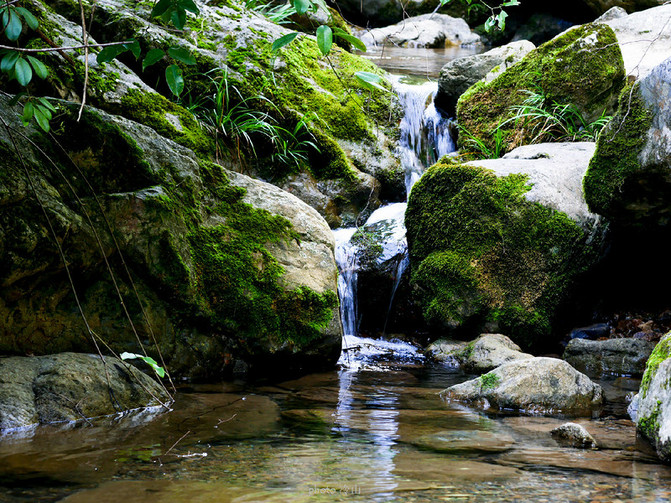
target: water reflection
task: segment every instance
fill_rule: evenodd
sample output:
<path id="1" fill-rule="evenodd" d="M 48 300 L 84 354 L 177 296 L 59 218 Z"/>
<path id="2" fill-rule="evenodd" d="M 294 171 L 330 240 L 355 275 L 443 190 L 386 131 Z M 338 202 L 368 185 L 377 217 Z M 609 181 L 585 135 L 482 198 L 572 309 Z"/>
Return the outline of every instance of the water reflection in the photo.
<path id="1" fill-rule="evenodd" d="M 440 49 L 385 47 L 379 47 L 371 48 L 366 52 L 358 55 L 370 60 L 377 65 L 391 73 L 396 74 L 419 76 L 429 79 L 438 77 L 441 69 L 445 64 L 454 59 L 483 52 L 485 48 L 479 45 L 464 47 L 453 46 Z"/>
<path id="2" fill-rule="evenodd" d="M 365 430 L 369 432 L 369 440 L 372 445 L 368 458 L 366 477 L 362 477 L 369 488 L 374 490 L 372 501 L 392 501 L 397 484 L 397 479 L 394 473 L 395 468 L 394 457 L 399 453 L 395 447 L 398 437 L 398 395 L 393 388 L 382 387 L 355 406 L 355 399 L 351 389 L 357 378 L 358 372 L 354 370 L 343 370 L 339 372 L 340 389 L 338 402 L 335 413 L 335 423 L 332 430 L 343 436 L 341 442 L 346 444 L 352 442 L 351 435 L 355 435 L 355 431 L 360 430 L 362 425 L 358 411 L 365 410 Z"/>

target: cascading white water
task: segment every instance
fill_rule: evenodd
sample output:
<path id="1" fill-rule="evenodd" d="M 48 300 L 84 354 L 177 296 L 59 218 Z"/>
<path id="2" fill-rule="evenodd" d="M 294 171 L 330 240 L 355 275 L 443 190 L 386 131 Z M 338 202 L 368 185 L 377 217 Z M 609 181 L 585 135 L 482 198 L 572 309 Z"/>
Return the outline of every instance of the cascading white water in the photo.
<path id="1" fill-rule="evenodd" d="M 438 89 L 435 81 L 411 85 L 398 76 L 393 84 L 405 113 L 400 125 L 400 138 L 398 153 L 405 172 L 405 185 L 408 194 L 425 169 L 441 157 L 455 150 L 450 131 L 450 121 L 441 116 L 433 104 L 433 97 Z M 334 231 L 336 242 L 336 260 L 340 272 L 338 286 L 341 305 L 341 318 L 344 332 L 343 351 L 339 364 L 352 367 L 350 350 L 356 348 L 359 356 L 357 366 L 361 365 L 361 359 L 366 360 L 390 351 L 400 352 L 410 359 L 421 357 L 412 346 L 405 343 L 377 341 L 358 337 L 357 316 L 357 299 L 356 295 L 358 274 L 357 246 L 350 241 L 357 228 L 347 228 Z M 408 263 L 406 233 L 404 219 L 407 203 L 393 203 L 377 209 L 362 226 L 367 231 L 384 224 L 384 241 L 380 243 L 384 249 L 377 259 L 380 264 L 396 257 L 398 261 L 389 308 L 391 310 L 395 294 Z"/>

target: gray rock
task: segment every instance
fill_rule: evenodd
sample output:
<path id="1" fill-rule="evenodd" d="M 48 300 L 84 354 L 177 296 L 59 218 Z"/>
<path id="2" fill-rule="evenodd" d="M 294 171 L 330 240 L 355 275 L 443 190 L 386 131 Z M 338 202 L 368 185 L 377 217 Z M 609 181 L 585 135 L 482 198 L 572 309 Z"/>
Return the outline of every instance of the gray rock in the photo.
<path id="1" fill-rule="evenodd" d="M 518 61 L 535 48 L 534 44 L 524 40 L 511 43 L 491 50 L 484 53 L 460 58 L 450 61 L 441 69 L 438 84 L 438 89 L 435 99 L 436 105 L 446 111 L 450 116 L 454 116 L 456 112 L 456 106 L 458 99 L 469 87 L 485 77 L 490 81 L 509 67 Z"/>
<path id="2" fill-rule="evenodd" d="M 574 369 L 564 361 L 552 358 L 539 357 L 509 362 L 480 377 L 448 388 L 441 393 L 442 399 L 464 403 L 483 409 L 512 410 L 527 414 L 565 414 L 590 416 L 603 402 L 603 393 L 601 387 L 591 381 L 588 377 Z"/>
<path id="3" fill-rule="evenodd" d="M 625 12 L 631 12 L 638 11 L 663 4 L 666 0 L 583 0 L 585 4 L 597 14 L 605 13 L 615 8 L 625 10 Z"/>
<path id="4" fill-rule="evenodd" d="M 470 165 L 491 169 L 497 176 L 502 177 L 515 173 L 528 175 L 531 188 L 525 195 L 528 200 L 565 213 L 573 220 L 584 228 L 594 232 L 603 226 L 598 215 L 590 211 L 585 201 L 582 188 L 582 181 L 595 150 L 595 144 L 590 142 L 530 144 L 516 148 L 499 159 L 472 161 Z"/>
<path id="5" fill-rule="evenodd" d="M 561 445 L 567 447 L 572 447 L 590 449 L 597 448 L 597 443 L 590 433 L 581 425 L 569 422 L 555 428 L 550 432 L 552 437 Z"/>
<path id="6" fill-rule="evenodd" d="M 667 194 L 671 187 L 668 180 L 671 172 L 671 100 L 667 99 L 671 94 L 671 57 L 657 66 L 638 82 L 630 92 L 623 93 L 617 113 L 602 132 L 598 141 L 596 153 L 592 159 L 584 182 L 585 196 L 591 210 L 598 213 L 623 226 L 666 226 L 669 222 L 669 211 L 671 207 Z M 671 15 L 671 5 L 664 7 L 668 19 Z"/>
<path id="7" fill-rule="evenodd" d="M 70 353 L 63 353 L 38 357 L 12 357 L 0 358 L 0 431 L 51 423 L 82 420 L 100 416 L 120 413 L 135 409 L 170 404 L 170 399 L 163 387 L 154 380 L 127 363 L 112 357 L 104 357 L 104 364 L 98 355 Z"/>
<path id="8" fill-rule="evenodd" d="M 362 34 L 360 38 L 368 48 L 383 45 L 394 45 L 408 47 L 440 48 L 453 45 L 462 46 L 475 44 L 480 42 L 480 37 L 471 31 L 466 21 L 443 14 L 426 14 L 408 18 L 396 24 L 382 28 L 374 28 Z"/>
<path id="9" fill-rule="evenodd" d="M 446 339 L 440 339 L 430 344 L 426 349 L 426 353 L 436 360 L 442 362 L 451 367 L 457 368 L 461 366 L 461 360 L 456 356 L 464 350 L 468 343 L 464 341 L 457 341 Z"/>
<path id="10" fill-rule="evenodd" d="M 512 361 L 533 358 L 533 356 L 522 352 L 520 347 L 506 336 L 501 334 L 482 334 L 455 355 L 466 371 L 474 373 L 485 373 L 496 368 L 505 363 Z"/>
<path id="11" fill-rule="evenodd" d="M 671 388 L 669 384 L 671 380 L 671 333 L 667 333 L 656 346 L 648 362 L 647 368 L 642 380 L 639 392 L 630 405 L 629 411 L 636 423 L 638 431 L 644 435 L 655 447 L 658 455 L 664 462 L 671 462 Z"/>
<path id="12" fill-rule="evenodd" d="M 642 375 L 645 370 L 646 363 L 655 345 L 651 342 L 643 340 L 630 338 L 623 338 L 604 340 L 576 339 L 570 340 L 562 357 L 575 368 L 590 375 Z"/>
<path id="13" fill-rule="evenodd" d="M 515 443 L 513 438 L 508 434 L 477 430 L 464 430 L 460 431 L 448 430 L 422 436 L 409 442 L 421 448 L 440 452 L 453 454 L 462 453 L 491 453 L 504 452 L 510 450 Z"/>
<path id="14" fill-rule="evenodd" d="M 660 5 L 662 1 L 648 0 L 648 6 L 659 5 L 659 6 L 625 16 L 620 16 L 603 21 L 612 28 L 616 35 L 622 54 L 627 75 L 633 75 L 637 78 L 642 78 L 666 59 L 671 51 L 671 25 L 667 22 L 671 14 L 671 5 Z"/>
<path id="15" fill-rule="evenodd" d="M 594 22 L 601 23 L 621 18 L 628 16 L 627 11 L 623 8 L 618 6 L 614 6 L 609 9 L 596 19 Z"/>

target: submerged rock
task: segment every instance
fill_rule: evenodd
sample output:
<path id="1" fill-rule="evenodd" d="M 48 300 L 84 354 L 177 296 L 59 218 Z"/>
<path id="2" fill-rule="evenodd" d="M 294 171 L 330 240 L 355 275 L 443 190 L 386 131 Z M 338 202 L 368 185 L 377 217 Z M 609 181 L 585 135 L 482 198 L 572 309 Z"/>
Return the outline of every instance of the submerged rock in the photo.
<path id="1" fill-rule="evenodd" d="M 535 48 L 533 43 L 523 40 L 492 49 L 484 53 L 455 59 L 444 65 L 440 72 L 438 83 L 438 90 L 434 99 L 436 106 L 442 109 L 451 117 L 456 116 L 456 107 L 459 97 L 471 86 L 483 78 L 490 81 L 518 61 Z"/>
<path id="2" fill-rule="evenodd" d="M 480 37 L 471 31 L 466 21 L 460 18 L 455 18 L 445 14 L 426 14 L 405 19 L 397 24 L 381 28 L 374 28 L 361 35 L 361 40 L 369 47 L 384 45 L 391 45 L 411 47 L 443 48 L 447 46 L 462 46 L 475 44 L 480 42 Z"/>
<path id="3" fill-rule="evenodd" d="M 477 430 L 469 430 L 457 431 L 450 430 L 422 436 L 416 439 L 410 440 L 410 443 L 424 449 L 445 453 L 456 454 L 479 453 L 491 453 L 504 452 L 510 450 L 515 443 L 513 438 L 508 434 Z"/>
<path id="4" fill-rule="evenodd" d="M 645 372 L 646 363 L 656 344 L 645 340 L 630 338 L 621 338 L 596 341 L 576 338 L 569 341 L 562 358 L 575 368 L 590 375 L 641 375 Z"/>
<path id="5" fill-rule="evenodd" d="M 561 445 L 567 447 L 572 447 L 590 449 L 597 448 L 597 443 L 590 433 L 581 425 L 574 423 L 566 423 L 551 430 L 551 436 Z"/>
<path id="6" fill-rule="evenodd" d="M 451 329 L 476 326 L 480 330 L 501 331 L 523 345 L 538 343 L 550 333 L 556 310 L 566 300 L 571 287 L 579 275 L 593 265 L 600 256 L 603 242 L 604 227 L 597 216 L 589 211 L 582 196 L 581 181 L 594 148 L 590 143 L 560 144 L 526 146 L 512 151 L 502 159 L 477 161 L 465 165 L 444 160 L 430 168 L 415 186 L 410 195 L 406 220 L 413 283 L 417 298 L 427 321 L 434 326 Z"/>
<path id="7" fill-rule="evenodd" d="M 527 414 L 564 414 L 589 416 L 603 404 L 603 393 L 601 387 L 591 381 L 588 377 L 572 368 L 567 362 L 553 358 L 538 357 L 505 363 L 492 371 L 475 379 L 448 388 L 440 393 L 444 400 L 466 403 L 482 409 L 512 410 Z"/>
<path id="8" fill-rule="evenodd" d="M 596 151 L 584 180 L 585 196 L 591 210 L 605 216 L 618 225 L 651 229 L 668 226 L 670 207 L 668 195 L 671 190 L 669 179 L 671 171 L 671 102 L 665 98 L 671 95 L 671 59 L 667 59 L 641 80 L 622 92 L 618 112 L 600 135 Z"/>
<path id="9" fill-rule="evenodd" d="M 658 456 L 667 463 L 671 462 L 671 388 L 669 384 L 671 380 L 671 333 L 667 333 L 655 348 L 649 359 L 639 392 L 632 402 L 630 409 L 630 413 L 637 426 L 637 430 L 641 433 L 655 446 Z"/>
<path id="10" fill-rule="evenodd" d="M 34 357 L 10 357 L 0 358 L 0 431 L 52 423 L 83 420 L 105 415 L 123 413 L 133 409 L 163 405 L 167 406 L 172 401 L 161 385 L 129 364 L 112 357 L 105 357 L 103 361 L 98 355 L 88 354 L 63 353 L 46 356 Z"/>
<path id="11" fill-rule="evenodd" d="M 480 82 L 471 87 L 460 98 L 457 107 L 457 119 L 460 127 L 469 133 L 460 135 L 459 146 L 464 147 L 470 138 L 475 138 L 486 146 L 489 151 L 507 151 L 518 146 L 535 142 L 539 131 L 514 120 L 516 113 L 515 108 L 523 104 L 531 95 L 542 96 L 543 103 L 547 106 L 553 102 L 574 107 L 588 123 L 613 110 L 625 76 L 621 53 L 613 30 L 602 24 L 589 24 L 570 29 L 526 55 L 523 59 L 489 83 Z M 497 138 L 493 133 L 500 126 L 501 136 Z"/>

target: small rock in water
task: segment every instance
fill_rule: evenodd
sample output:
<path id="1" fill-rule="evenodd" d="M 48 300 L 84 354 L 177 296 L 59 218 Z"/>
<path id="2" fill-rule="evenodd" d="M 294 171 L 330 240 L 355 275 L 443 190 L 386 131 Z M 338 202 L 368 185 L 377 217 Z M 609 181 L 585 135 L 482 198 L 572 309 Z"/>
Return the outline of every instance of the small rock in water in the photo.
<path id="1" fill-rule="evenodd" d="M 561 446 L 568 447 L 572 447 L 590 449 L 594 449 L 598 447 L 597 443 L 590 433 L 581 425 L 569 422 L 551 430 L 551 435 Z"/>

